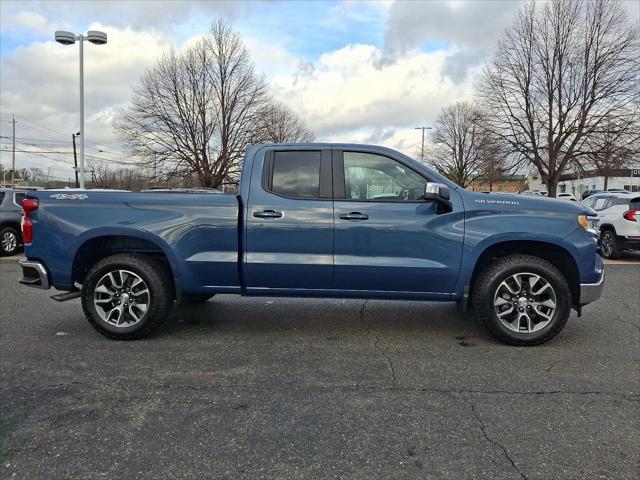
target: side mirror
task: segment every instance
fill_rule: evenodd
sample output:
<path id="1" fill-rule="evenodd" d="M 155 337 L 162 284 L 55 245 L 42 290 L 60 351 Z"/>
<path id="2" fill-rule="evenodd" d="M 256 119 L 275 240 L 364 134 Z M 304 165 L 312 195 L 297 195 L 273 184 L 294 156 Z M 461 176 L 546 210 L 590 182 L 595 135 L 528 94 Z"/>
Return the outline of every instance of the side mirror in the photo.
<path id="1" fill-rule="evenodd" d="M 424 200 L 434 202 L 437 204 L 437 213 L 446 213 L 452 211 L 452 205 L 450 201 L 450 189 L 445 185 L 440 183 L 428 182 L 425 187 Z"/>
<path id="2" fill-rule="evenodd" d="M 426 185 L 424 198 L 428 200 L 436 200 L 434 201 L 443 200 L 450 201 L 450 193 L 449 188 L 445 185 L 440 183 L 428 182 Z"/>

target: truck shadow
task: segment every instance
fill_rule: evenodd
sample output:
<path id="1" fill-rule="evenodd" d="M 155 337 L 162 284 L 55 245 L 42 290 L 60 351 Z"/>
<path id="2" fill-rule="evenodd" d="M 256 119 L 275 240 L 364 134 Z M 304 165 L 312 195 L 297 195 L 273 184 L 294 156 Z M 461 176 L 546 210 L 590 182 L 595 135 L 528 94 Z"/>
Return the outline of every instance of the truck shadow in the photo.
<path id="1" fill-rule="evenodd" d="M 265 298 L 252 298 L 221 295 L 201 305 L 176 305 L 169 319 L 154 336 L 159 337 L 178 335 L 194 336 L 215 334 L 221 337 L 238 335 L 261 336 L 274 335 L 296 337 L 312 337 L 321 336 L 327 338 L 349 335 L 377 334 L 387 336 L 436 338 L 440 337 L 457 338 L 461 346 L 474 346 L 478 343 L 495 343 L 470 313 L 459 313 L 454 303 L 404 301 L 368 300 Z"/>

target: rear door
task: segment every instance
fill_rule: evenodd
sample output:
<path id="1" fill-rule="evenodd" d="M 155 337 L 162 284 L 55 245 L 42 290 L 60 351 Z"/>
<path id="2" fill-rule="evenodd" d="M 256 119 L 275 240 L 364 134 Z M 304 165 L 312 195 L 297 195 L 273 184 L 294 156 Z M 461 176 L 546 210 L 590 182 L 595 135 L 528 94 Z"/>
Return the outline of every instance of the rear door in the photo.
<path id="1" fill-rule="evenodd" d="M 429 180 L 397 159 L 373 153 L 353 151 L 334 151 L 334 180 L 335 202 L 334 206 L 335 240 L 334 258 L 335 272 L 334 288 L 342 290 L 362 290 L 387 292 L 381 295 L 387 296 L 393 291 L 399 297 L 420 294 L 447 294 L 453 291 L 459 270 L 464 236 L 464 216 L 461 202 L 451 213 L 440 213 L 435 203 L 424 200 L 425 185 Z M 452 196 L 458 195 L 452 190 Z"/>
<path id="2" fill-rule="evenodd" d="M 246 216 L 245 286 L 253 294 L 275 289 L 281 291 L 331 289 L 333 273 L 333 207 L 331 177 L 331 150 L 307 149 L 303 147 L 296 151 L 275 149 L 266 152 L 263 158 L 257 158 L 253 167 Z"/>

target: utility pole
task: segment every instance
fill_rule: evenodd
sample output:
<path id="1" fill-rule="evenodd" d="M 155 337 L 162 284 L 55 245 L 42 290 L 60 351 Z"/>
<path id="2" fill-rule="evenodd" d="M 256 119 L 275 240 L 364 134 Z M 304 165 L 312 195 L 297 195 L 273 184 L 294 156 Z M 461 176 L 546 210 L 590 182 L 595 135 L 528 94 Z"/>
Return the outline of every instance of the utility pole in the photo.
<path id="1" fill-rule="evenodd" d="M 424 150 L 425 134 L 425 130 L 430 130 L 433 128 L 431 127 L 421 126 L 423 127 L 415 127 L 415 129 L 423 131 L 422 132 L 421 152 L 421 163 L 424 163 Z"/>
<path id="2" fill-rule="evenodd" d="M 80 135 L 79 131 L 78 133 L 73 133 L 72 136 L 73 147 L 74 161 L 75 179 L 75 183 L 76 189 L 80 187 L 79 181 L 78 168 L 77 158 L 76 147 L 76 136 Z"/>
<path id="3" fill-rule="evenodd" d="M 12 116 L 12 145 L 13 143 L 12 152 L 12 165 L 11 182 L 12 188 L 15 188 L 15 126 L 16 122 L 14 116 Z"/>

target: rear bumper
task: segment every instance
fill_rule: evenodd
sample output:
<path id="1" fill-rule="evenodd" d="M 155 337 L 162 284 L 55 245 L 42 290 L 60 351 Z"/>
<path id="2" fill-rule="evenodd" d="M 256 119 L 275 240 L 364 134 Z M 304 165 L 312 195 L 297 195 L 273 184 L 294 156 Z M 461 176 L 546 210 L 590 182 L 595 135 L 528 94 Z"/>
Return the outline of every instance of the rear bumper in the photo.
<path id="1" fill-rule="evenodd" d="M 22 278 L 19 279 L 19 283 L 36 288 L 45 289 L 49 289 L 51 285 L 49 279 L 46 269 L 42 263 L 25 259 L 17 261 L 22 269 Z"/>
<path id="2" fill-rule="evenodd" d="M 603 270 L 599 281 L 595 283 L 583 284 L 580 285 L 580 306 L 583 306 L 593 302 L 599 299 L 601 295 L 604 285 L 605 274 Z"/>

